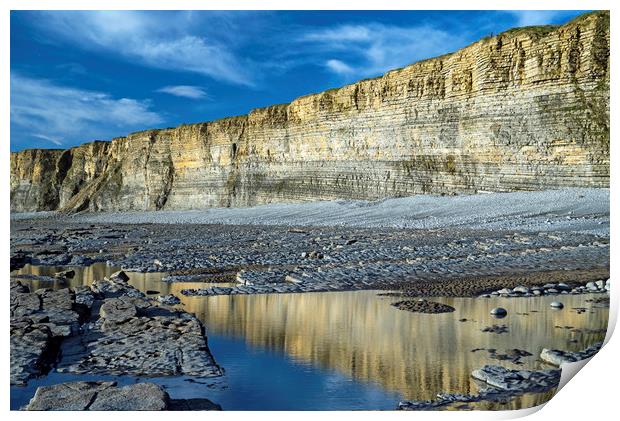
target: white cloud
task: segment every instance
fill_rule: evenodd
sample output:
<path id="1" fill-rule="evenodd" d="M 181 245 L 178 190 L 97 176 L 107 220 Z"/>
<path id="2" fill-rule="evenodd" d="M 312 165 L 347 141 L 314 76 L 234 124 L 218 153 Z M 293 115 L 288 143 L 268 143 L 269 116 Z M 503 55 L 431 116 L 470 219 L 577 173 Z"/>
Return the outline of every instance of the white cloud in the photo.
<path id="1" fill-rule="evenodd" d="M 73 141 L 85 141 L 104 138 L 155 125 L 163 122 L 163 118 L 157 113 L 151 110 L 149 101 L 126 98 L 113 98 L 110 94 L 61 86 L 47 80 L 31 78 L 14 73 L 11 76 L 11 125 L 23 134 L 49 141 L 57 145 Z"/>
<path id="2" fill-rule="evenodd" d="M 335 59 L 330 59 L 325 63 L 326 67 L 332 71 L 333 72 L 338 74 L 347 75 L 353 73 L 354 73 L 354 69 L 345 63 L 339 60 Z"/>
<path id="3" fill-rule="evenodd" d="M 253 85 L 253 79 L 245 62 L 234 54 L 229 48 L 215 40 L 193 35 L 190 30 L 191 12 L 166 12 L 162 13 L 138 11 L 48 11 L 43 13 L 38 22 L 41 29 L 55 36 L 89 50 L 94 49 L 123 56 L 127 60 L 151 67 L 169 70 L 198 73 L 220 81 L 249 86 Z"/>
<path id="4" fill-rule="evenodd" d="M 178 85 L 176 86 L 169 86 L 163 87 L 157 90 L 157 92 L 166 93 L 174 96 L 190 98 L 191 99 L 199 99 L 208 98 L 207 92 L 202 88 L 197 86 L 183 85 Z"/>
<path id="5" fill-rule="evenodd" d="M 59 139 L 42 134 L 41 134 L 36 133 L 31 135 L 34 137 L 39 138 L 50 142 L 58 146 L 60 146 L 63 144 Z"/>
<path id="6" fill-rule="evenodd" d="M 305 33 L 297 40 L 310 46 L 316 51 L 327 52 L 335 52 L 339 53 L 339 59 L 332 59 L 325 62 L 325 67 L 332 72 L 350 79 L 378 75 L 392 69 L 400 67 L 424 59 L 453 51 L 463 46 L 463 38 L 429 26 L 402 27 L 375 23 L 370 23 L 363 25 L 343 25 L 315 30 Z"/>

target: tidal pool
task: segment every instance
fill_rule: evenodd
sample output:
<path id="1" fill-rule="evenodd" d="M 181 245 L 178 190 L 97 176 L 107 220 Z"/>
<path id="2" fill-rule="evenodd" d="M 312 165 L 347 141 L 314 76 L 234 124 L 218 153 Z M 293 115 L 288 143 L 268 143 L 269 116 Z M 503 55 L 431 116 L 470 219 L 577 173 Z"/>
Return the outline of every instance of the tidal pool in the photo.
<path id="1" fill-rule="evenodd" d="M 173 398 L 207 397 L 227 410 L 394 409 L 400 400 L 433 399 L 438 392 L 476 393 L 479 385 L 470 376 L 471 371 L 486 364 L 497 364 L 516 369 L 551 368 L 537 358 L 543 348 L 581 350 L 605 338 L 609 308 L 586 301 L 601 294 L 569 295 L 550 297 L 473 299 L 469 298 L 437 298 L 432 300 L 452 305 L 457 311 L 441 314 L 420 314 L 399 310 L 389 304 L 401 298 L 380 296 L 377 291 L 187 297 L 179 293 L 184 288 L 204 287 L 205 283 L 182 283 L 170 284 L 160 281 L 162 273 L 129 273 L 131 284 L 142 290 L 156 290 L 163 294 L 173 293 L 179 297 L 185 310 L 196 314 L 205 323 L 210 348 L 216 360 L 226 371 L 223 377 L 215 381 L 196 383 L 189 378 L 155 379 L 167 387 Z M 519 397 L 506 404 L 478 404 L 474 407 L 486 409 L 514 409 L 541 404 L 552 396 L 552 392 L 544 394 L 530 394 Z M 49 377 L 35 380 L 26 388 L 12 388 L 12 407 L 25 404 L 38 385 L 59 382 L 62 375 L 53 372 Z M 76 269 L 76 275 L 69 285 L 84 285 L 119 269 L 103 265 Z M 533 355 L 521 358 L 521 364 L 493 359 L 487 350 L 494 349 L 499 355 L 515 348 L 527 351 Z M 28 266 L 12 273 L 49 275 L 64 268 Z M 488 313 L 496 306 L 506 307 L 509 316 L 497 320 Z M 506 325 L 507 333 L 484 333 L 482 329 L 493 324 Z M 55 283 L 24 280 L 35 288 L 68 286 Z M 557 299 L 565 304 L 564 310 L 554 310 L 548 305 Z M 124 377 L 123 382 L 136 380 Z M 586 308 L 583 313 L 574 308 Z"/>

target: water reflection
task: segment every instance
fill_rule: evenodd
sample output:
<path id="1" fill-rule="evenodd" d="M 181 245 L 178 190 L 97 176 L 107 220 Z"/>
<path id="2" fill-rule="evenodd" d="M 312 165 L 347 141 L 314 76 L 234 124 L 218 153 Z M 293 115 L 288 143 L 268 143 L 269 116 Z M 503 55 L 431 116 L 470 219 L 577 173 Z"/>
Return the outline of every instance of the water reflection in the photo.
<path id="1" fill-rule="evenodd" d="M 395 298 L 379 297 L 372 291 L 348 292 L 262 295 L 252 296 L 184 297 L 185 308 L 199 316 L 211 332 L 243 338 L 252 345 L 284 352 L 295 359 L 333 369 L 359 380 L 378 382 L 388 389 L 399 392 L 407 399 L 432 399 L 439 391 L 474 392 L 478 390 L 470 374 L 472 370 L 488 363 L 497 363 L 513 368 L 549 368 L 536 359 L 543 347 L 580 350 L 604 338 L 605 332 L 576 333 L 572 330 L 554 326 L 570 326 L 574 328 L 604 329 L 607 325 L 608 309 L 596 308 L 585 302 L 586 296 L 563 296 L 564 310 L 551 310 L 549 303 L 558 298 L 542 297 L 527 299 L 487 299 L 443 298 L 437 300 L 451 305 L 457 309 L 454 313 L 431 315 L 405 312 L 388 305 Z M 515 348 L 528 350 L 533 356 L 524 358 L 521 366 L 510 362 L 490 360 L 487 351 L 471 352 L 477 348 L 494 348 L 500 352 Z M 507 324 L 509 332 L 504 334 L 482 333 L 481 329 L 492 324 Z M 505 307 L 510 314 L 504 319 L 494 319 L 488 312 L 497 305 Z M 580 315 L 570 310 L 574 307 L 585 307 L 591 310 Z M 460 322 L 463 317 L 469 321 Z"/>
<path id="2" fill-rule="evenodd" d="M 18 275 L 32 275 L 49 277 L 53 278 L 55 273 L 65 270 L 70 269 L 75 271 L 75 275 L 72 279 L 62 280 L 44 280 L 20 278 L 21 283 L 28 284 L 32 291 L 41 288 L 52 288 L 56 289 L 60 288 L 73 287 L 92 284 L 93 280 L 100 280 L 121 269 L 120 267 L 107 265 L 101 262 L 85 267 L 44 266 L 26 265 L 22 268 L 11 272 L 11 276 Z M 187 288 L 203 288 L 212 284 L 201 282 L 170 283 L 161 281 L 162 277 L 167 273 L 158 272 L 144 273 L 126 271 L 130 278 L 129 283 L 138 289 L 142 291 L 160 295 L 173 294 L 181 297 L 181 290 Z M 232 284 L 218 283 L 217 286 L 226 286 Z"/>
<path id="3" fill-rule="evenodd" d="M 590 295 L 563 295 L 564 310 L 554 310 L 548 305 L 558 297 L 539 297 L 524 299 L 493 298 L 489 299 L 439 298 L 435 300 L 456 307 L 456 312 L 436 315 L 416 314 L 396 309 L 390 305 L 396 298 L 378 296 L 376 291 L 200 297 L 186 297 L 179 293 L 182 289 L 205 287 L 206 283 L 161 283 L 162 273 L 129 273 L 131 284 L 143 291 L 152 290 L 164 294 L 172 293 L 181 298 L 185 309 L 195 314 L 205 323 L 216 359 L 227 368 L 231 389 L 217 393 L 214 398 L 229 405 L 226 409 L 245 409 L 250 403 L 260 410 L 276 384 L 267 372 L 248 377 L 248 367 L 255 367 L 258 354 L 251 349 L 285 357 L 276 365 L 287 379 L 285 390 L 296 389 L 292 396 L 282 396 L 282 390 L 275 391 L 282 401 L 272 402 L 274 408 L 305 409 L 313 399 L 329 402 L 322 388 L 304 390 L 305 372 L 283 362 L 291 358 L 302 366 L 309 368 L 319 383 L 333 377 L 333 372 L 357 380 L 349 389 L 359 397 L 364 389 L 357 386 L 366 383 L 380 386 L 385 395 L 370 387 L 376 401 L 390 400 L 387 407 L 373 403 L 372 408 L 390 409 L 396 404 L 395 395 L 407 399 L 433 399 L 438 392 L 476 393 L 479 388 L 469 374 L 473 369 L 492 363 L 514 368 L 549 368 L 536 358 L 543 347 L 579 350 L 604 339 L 609 310 L 586 302 Z M 34 288 L 86 285 L 111 274 L 120 268 L 99 264 L 83 268 L 73 268 L 77 275 L 67 284 L 36 280 L 24 281 Z M 550 393 L 521 396 L 505 405 L 482 403 L 469 405 L 476 409 L 516 409 L 540 404 L 552 397 Z M 478 348 L 494 348 L 500 353 L 515 348 L 526 350 L 534 355 L 522 359 L 522 365 L 490 359 L 487 350 L 471 351 Z M 65 268 L 27 266 L 11 274 L 31 274 L 49 276 Z M 509 330 L 504 334 L 484 333 L 480 329 L 493 324 L 506 324 Z M 500 321 L 489 314 L 492 307 L 506 307 L 509 315 Z M 235 341 L 246 343 L 247 347 L 231 356 L 225 354 Z M 371 409 L 347 395 L 348 408 Z M 239 402 L 231 400 L 236 388 L 243 388 L 243 399 Z M 582 306 L 588 310 L 581 314 L 571 309 Z M 590 329 L 584 333 L 575 329 Z M 305 396 L 305 402 L 295 396 Z"/>

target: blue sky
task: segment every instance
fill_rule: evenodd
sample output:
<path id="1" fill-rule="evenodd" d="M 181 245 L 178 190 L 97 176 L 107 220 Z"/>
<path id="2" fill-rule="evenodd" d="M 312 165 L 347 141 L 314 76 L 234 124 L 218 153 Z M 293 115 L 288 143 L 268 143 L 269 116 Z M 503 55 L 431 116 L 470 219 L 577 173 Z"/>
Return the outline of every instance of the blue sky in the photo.
<path id="1" fill-rule="evenodd" d="M 324 11 L 287 12 L 267 11 L 115 11 L 108 12 L 12 11 L 11 19 L 11 151 L 29 148 L 65 148 L 96 139 L 106 140 L 145 128 L 169 127 L 247 113 L 254 108 L 290 101 L 299 96 L 340 86 L 427 58 L 454 51 L 484 36 L 518 26 L 564 23 L 581 13 L 576 11 Z"/>

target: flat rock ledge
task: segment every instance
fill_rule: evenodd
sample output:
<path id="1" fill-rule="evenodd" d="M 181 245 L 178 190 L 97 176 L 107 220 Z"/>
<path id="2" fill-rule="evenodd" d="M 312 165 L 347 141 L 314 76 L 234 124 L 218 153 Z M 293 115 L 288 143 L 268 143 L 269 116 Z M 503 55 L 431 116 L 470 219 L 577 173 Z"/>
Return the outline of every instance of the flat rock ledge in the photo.
<path id="1" fill-rule="evenodd" d="M 90 287 L 68 288 L 57 290 L 43 289 L 32 292 L 19 281 L 11 281 L 11 333 L 10 337 L 11 385 L 25 385 L 29 379 L 44 375 L 54 363 L 58 372 L 77 374 L 152 376 L 188 375 L 198 377 L 213 377 L 222 375 L 222 370 L 215 362 L 208 348 L 203 325 L 195 316 L 150 298 L 127 283 L 120 274 L 94 283 Z"/>
<path id="2" fill-rule="evenodd" d="M 548 363 L 559 367 L 563 364 L 583 360 L 593 356 L 602 348 L 602 341 L 589 347 L 582 351 L 575 352 L 544 348 L 539 357 L 544 361 Z"/>
<path id="3" fill-rule="evenodd" d="M 561 370 L 543 370 L 539 371 L 519 370 L 512 370 L 498 365 L 487 365 L 472 372 L 472 377 L 487 384 L 489 387 L 484 388 L 477 394 L 439 393 L 436 400 L 408 401 L 399 402 L 398 410 L 439 410 L 455 403 L 469 403 L 486 401 L 495 402 L 506 402 L 519 395 L 526 393 L 542 393 L 557 387 L 560 379 Z"/>
<path id="4" fill-rule="evenodd" d="M 94 298 L 89 288 L 64 289 L 56 291 L 49 289 L 40 289 L 33 292 L 19 281 L 11 281 L 10 288 L 10 385 L 25 385 L 30 378 L 39 376 L 47 372 L 56 357 L 59 345 L 63 339 L 79 334 L 81 323 L 87 318 Z"/>
<path id="5" fill-rule="evenodd" d="M 208 348 L 203 325 L 195 316 L 161 303 L 147 296 L 118 277 L 94 282 L 91 288 L 99 298 L 93 306 L 93 314 L 98 307 L 98 317 L 94 317 L 82 326 L 82 334 L 66 339 L 61 346 L 62 358 L 57 365 L 57 372 L 77 374 L 100 374 L 146 376 L 162 376 L 185 375 L 200 377 L 212 377 L 222 375 L 222 370 L 215 362 Z"/>
<path id="6" fill-rule="evenodd" d="M 221 410 L 220 406 L 206 399 L 175 400 L 170 398 L 167 392 L 160 386 L 153 383 L 140 383 L 119 387 L 116 382 L 96 381 L 89 382 L 83 381 L 77 381 L 48 386 L 39 387 L 28 405 L 23 409 L 31 411 L 47 411 L 51 410 L 60 411 L 148 411 L 173 410 Z"/>
<path id="7" fill-rule="evenodd" d="M 403 310 L 417 313 L 436 314 L 441 313 L 454 312 L 455 308 L 446 304 L 421 299 L 419 300 L 406 300 L 393 303 L 391 305 L 401 310 Z"/>

